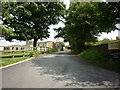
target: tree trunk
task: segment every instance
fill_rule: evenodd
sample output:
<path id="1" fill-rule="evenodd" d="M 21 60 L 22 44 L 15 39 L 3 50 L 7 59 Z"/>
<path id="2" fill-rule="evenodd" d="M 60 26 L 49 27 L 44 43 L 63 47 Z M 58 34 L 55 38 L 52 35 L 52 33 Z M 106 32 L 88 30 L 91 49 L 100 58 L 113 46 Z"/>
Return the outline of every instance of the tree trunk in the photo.
<path id="1" fill-rule="evenodd" d="M 37 43 L 38 39 L 34 39 L 33 46 L 34 47 L 38 46 L 37 45 Z"/>
<path id="2" fill-rule="evenodd" d="M 34 39 L 33 46 L 33 51 L 36 51 L 38 49 L 36 48 L 38 39 Z"/>

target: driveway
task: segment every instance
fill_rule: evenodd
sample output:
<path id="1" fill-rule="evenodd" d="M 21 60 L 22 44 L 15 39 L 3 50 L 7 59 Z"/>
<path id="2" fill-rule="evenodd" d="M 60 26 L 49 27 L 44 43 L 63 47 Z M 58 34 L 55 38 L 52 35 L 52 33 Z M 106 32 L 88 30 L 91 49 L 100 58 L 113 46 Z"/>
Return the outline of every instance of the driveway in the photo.
<path id="1" fill-rule="evenodd" d="M 94 65 L 84 60 L 79 56 L 74 55 L 72 54 L 68 51 L 63 51 L 61 52 L 55 53 L 46 55 L 41 57 L 38 57 L 32 60 L 7 68 L 3 69 L 2 72 L 2 87 L 5 88 L 117 88 L 118 86 L 118 73 L 101 68 Z"/>

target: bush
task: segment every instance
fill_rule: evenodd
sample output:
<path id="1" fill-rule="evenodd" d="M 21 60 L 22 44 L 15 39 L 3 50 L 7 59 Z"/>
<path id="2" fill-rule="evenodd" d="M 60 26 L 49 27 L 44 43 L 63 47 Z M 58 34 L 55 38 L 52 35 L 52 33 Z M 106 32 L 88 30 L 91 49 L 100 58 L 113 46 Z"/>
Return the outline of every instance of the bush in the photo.
<path id="1" fill-rule="evenodd" d="M 45 50 L 45 53 L 49 53 L 48 49 L 46 52 Z"/>
<path id="2" fill-rule="evenodd" d="M 34 52 L 30 52 L 28 55 L 29 57 L 33 57 L 34 56 Z"/>
<path id="3" fill-rule="evenodd" d="M 46 51 L 33 51 L 28 54 L 29 57 L 39 56 L 41 54 L 50 53 L 54 52 L 58 52 L 58 49 L 50 49 Z"/>
<path id="4" fill-rule="evenodd" d="M 41 55 L 42 54 L 46 53 L 46 51 L 41 51 Z"/>
<path id="5" fill-rule="evenodd" d="M 27 55 L 30 57 L 39 56 L 40 54 L 44 54 L 44 52 L 42 51 L 34 51 L 32 52 L 31 52 Z"/>
<path id="6" fill-rule="evenodd" d="M 58 49 L 50 49 L 49 52 L 58 52 Z"/>

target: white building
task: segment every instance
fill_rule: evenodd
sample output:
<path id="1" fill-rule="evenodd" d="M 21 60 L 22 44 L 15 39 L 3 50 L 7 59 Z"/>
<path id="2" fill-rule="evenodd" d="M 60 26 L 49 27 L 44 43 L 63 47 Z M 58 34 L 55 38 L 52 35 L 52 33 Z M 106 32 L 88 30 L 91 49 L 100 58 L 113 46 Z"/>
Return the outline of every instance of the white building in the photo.
<path id="1" fill-rule="evenodd" d="M 3 49 L 1 50 L 15 50 L 13 51 L 18 50 L 24 50 L 25 49 L 24 46 L 20 45 L 12 45 L 10 46 L 3 46 Z M 1 45 L 1 47 L 2 47 L 2 46 Z"/>
<path id="2" fill-rule="evenodd" d="M 25 45 L 14 45 L 4 46 L 0 46 L 0 51 L 4 50 L 8 50 L 13 51 L 11 50 L 15 51 L 20 50 L 18 51 L 22 50 L 20 51 L 24 50 L 29 51 L 33 50 L 33 41 L 28 40 L 28 42 L 27 40 Z M 59 43 L 57 42 L 55 43 L 51 41 L 46 41 L 42 42 L 38 41 L 36 46 L 38 51 L 47 51 L 45 50 L 55 48 L 61 50 L 63 49 L 63 46 Z"/>

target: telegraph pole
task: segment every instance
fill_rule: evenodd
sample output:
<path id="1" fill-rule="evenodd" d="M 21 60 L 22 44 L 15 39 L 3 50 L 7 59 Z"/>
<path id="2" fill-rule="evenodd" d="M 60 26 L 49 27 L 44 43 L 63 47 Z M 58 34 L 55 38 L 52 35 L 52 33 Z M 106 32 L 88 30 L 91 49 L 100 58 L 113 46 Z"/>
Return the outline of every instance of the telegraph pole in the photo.
<path id="1" fill-rule="evenodd" d="M 55 30 L 54 32 L 54 44 L 55 42 Z"/>
<path id="2" fill-rule="evenodd" d="M 120 30 L 118 30 L 118 36 L 120 40 Z M 118 24 L 117 27 L 118 28 L 120 29 L 120 24 Z"/>

